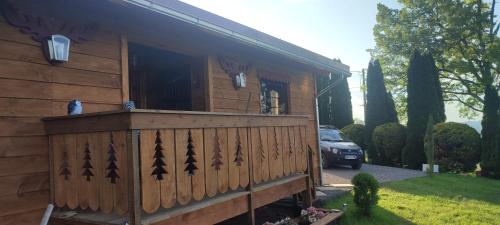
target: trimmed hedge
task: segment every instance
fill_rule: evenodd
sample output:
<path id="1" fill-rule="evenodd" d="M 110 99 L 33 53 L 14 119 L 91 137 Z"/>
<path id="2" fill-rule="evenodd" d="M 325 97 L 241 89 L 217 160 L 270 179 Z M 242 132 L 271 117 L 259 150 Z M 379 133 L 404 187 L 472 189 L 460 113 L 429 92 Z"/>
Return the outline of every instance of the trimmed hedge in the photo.
<path id="1" fill-rule="evenodd" d="M 341 131 L 350 139 L 364 150 L 366 150 L 365 135 L 365 126 L 361 124 L 351 124 L 342 128 Z"/>
<path id="2" fill-rule="evenodd" d="M 372 140 L 379 158 L 383 164 L 395 166 L 401 166 L 402 149 L 405 145 L 406 141 L 406 128 L 402 125 L 398 123 L 386 123 L 376 127 L 373 133 Z"/>
<path id="3" fill-rule="evenodd" d="M 476 130 L 469 126 L 464 124 L 452 122 L 447 122 L 434 125 L 434 141 L 437 146 L 436 151 L 436 162 L 440 167 L 440 171 L 457 173 L 474 171 L 478 162 L 480 161 L 480 153 L 481 155 L 480 147 L 481 139 L 479 134 Z"/>

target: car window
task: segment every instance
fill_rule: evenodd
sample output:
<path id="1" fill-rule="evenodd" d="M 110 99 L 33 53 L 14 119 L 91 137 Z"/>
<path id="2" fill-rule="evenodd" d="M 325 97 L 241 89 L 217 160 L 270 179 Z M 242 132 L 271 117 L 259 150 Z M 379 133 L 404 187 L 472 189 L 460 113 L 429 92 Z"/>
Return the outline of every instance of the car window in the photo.
<path id="1" fill-rule="evenodd" d="M 338 130 L 328 129 L 321 129 L 320 131 L 320 135 L 321 141 L 330 141 L 345 142 L 350 141 L 343 133 Z"/>

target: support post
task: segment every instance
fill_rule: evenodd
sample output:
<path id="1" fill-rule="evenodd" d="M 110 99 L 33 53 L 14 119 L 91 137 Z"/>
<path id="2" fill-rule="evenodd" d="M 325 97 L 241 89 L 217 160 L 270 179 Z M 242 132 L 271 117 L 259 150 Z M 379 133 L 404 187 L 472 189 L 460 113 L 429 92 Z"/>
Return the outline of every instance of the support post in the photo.
<path id="1" fill-rule="evenodd" d="M 139 175 L 140 174 L 139 161 L 139 146 L 140 130 L 131 130 L 127 135 L 127 143 L 132 143 L 127 146 L 127 157 L 129 168 L 128 190 L 128 194 L 129 220 L 128 219 L 129 225 L 141 225 L 141 194 L 140 196 L 141 191 Z"/>

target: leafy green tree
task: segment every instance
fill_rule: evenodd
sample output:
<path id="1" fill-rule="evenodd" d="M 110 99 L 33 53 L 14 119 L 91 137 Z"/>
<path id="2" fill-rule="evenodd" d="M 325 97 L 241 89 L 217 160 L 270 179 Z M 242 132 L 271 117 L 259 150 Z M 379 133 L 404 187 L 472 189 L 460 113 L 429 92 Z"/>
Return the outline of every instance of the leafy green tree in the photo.
<path id="1" fill-rule="evenodd" d="M 348 84 L 347 79 L 339 80 L 339 76 L 332 75 L 331 77 L 326 76 L 318 77 L 317 82 L 318 90 L 322 90 L 332 83 L 339 82 L 336 86 L 326 93 L 319 97 L 318 101 L 319 107 L 319 116 L 320 124 L 325 125 L 333 125 L 339 128 L 342 128 L 348 125 L 353 123 L 352 107 L 351 100 L 351 96 Z"/>
<path id="2" fill-rule="evenodd" d="M 369 63 L 367 75 L 367 99 L 365 117 L 365 123 L 366 127 L 365 132 L 365 140 L 367 144 L 368 152 L 368 157 L 376 164 L 383 163 L 381 157 L 377 152 L 375 147 L 372 142 L 372 134 L 374 129 L 379 125 L 392 122 L 398 122 L 397 113 L 396 114 L 394 103 L 391 96 L 387 91 L 384 82 L 384 76 L 378 60 L 374 60 Z"/>
<path id="3" fill-rule="evenodd" d="M 372 136 L 373 142 L 378 154 L 382 156 L 384 164 L 391 166 L 396 166 L 401 167 L 401 162 L 402 150 L 405 145 L 406 141 L 406 128 L 402 125 L 398 123 L 387 123 L 377 126 L 375 129 Z"/>
<path id="4" fill-rule="evenodd" d="M 496 0 L 486 2 L 479 0 L 458 1 L 448 0 L 437 1 L 431 0 L 399 0 L 402 5 L 402 9 L 391 9 L 382 4 L 378 5 L 377 23 L 374 29 L 376 45 L 373 55 L 379 58 L 385 70 L 389 75 L 387 79 L 389 88 L 396 97 L 399 112 L 404 111 L 406 92 L 405 85 L 407 78 L 404 73 L 408 65 L 408 60 L 415 48 L 430 53 L 435 56 L 437 67 L 440 73 L 445 101 L 452 101 L 458 103 L 461 115 L 469 118 L 482 113 L 482 167 L 488 175 L 500 174 L 499 119 L 499 103 L 500 53 L 499 24 L 495 17 Z"/>
<path id="5" fill-rule="evenodd" d="M 424 137 L 429 114 L 433 117 L 435 122 L 443 122 L 445 119 L 444 106 L 442 100 L 442 95 L 439 82 L 437 76 L 438 76 L 434 61 L 429 54 L 421 55 L 419 51 L 415 51 L 411 60 L 408 70 L 408 79 L 407 88 L 408 94 L 407 101 L 408 123 L 408 133 L 406 146 L 403 150 L 403 164 L 413 169 L 418 169 L 426 160 L 424 148 Z"/>

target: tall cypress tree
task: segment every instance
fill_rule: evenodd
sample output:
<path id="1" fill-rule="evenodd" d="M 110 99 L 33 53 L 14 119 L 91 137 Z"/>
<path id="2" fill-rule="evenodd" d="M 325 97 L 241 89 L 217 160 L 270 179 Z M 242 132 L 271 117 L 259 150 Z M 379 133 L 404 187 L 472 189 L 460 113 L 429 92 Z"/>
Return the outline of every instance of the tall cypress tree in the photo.
<path id="1" fill-rule="evenodd" d="M 332 124 L 338 128 L 342 128 L 350 124 L 354 123 L 353 118 L 352 110 L 351 95 L 348 84 L 347 77 L 341 81 L 341 82 L 337 87 L 333 88 L 332 93 L 331 113 L 332 115 Z"/>
<path id="2" fill-rule="evenodd" d="M 378 60 L 373 60 L 368 64 L 367 83 L 367 94 L 366 99 L 367 101 L 365 109 L 365 139 L 368 149 L 368 155 L 372 162 L 378 164 L 382 164 L 386 161 L 383 152 L 377 152 L 372 142 L 372 133 L 376 126 L 386 123 L 393 122 L 398 122 L 397 115 L 392 98 L 386 89 L 382 71 L 380 64 Z"/>
<path id="3" fill-rule="evenodd" d="M 487 85 L 485 92 L 485 100 L 483 108 L 483 115 L 481 135 L 482 136 L 481 151 L 481 164 L 482 173 L 486 176 L 500 178 L 500 114 L 499 110 L 500 100 L 496 89 L 491 85 Z"/>
<path id="4" fill-rule="evenodd" d="M 351 95 L 348 84 L 347 79 L 342 79 L 338 85 L 326 93 L 319 97 L 318 101 L 319 107 L 319 116 L 320 124 L 325 125 L 333 125 L 339 128 L 343 128 L 345 126 L 353 123 L 352 107 L 351 100 Z M 317 78 L 317 87 L 318 91 L 322 90 L 332 83 L 337 82 L 340 76 L 333 75 L 331 76 L 322 76 Z"/>
<path id="5" fill-rule="evenodd" d="M 434 60 L 430 54 L 421 55 L 419 51 L 415 51 L 410 61 L 408 72 L 408 80 L 407 89 L 408 95 L 407 104 L 408 120 L 407 129 L 408 133 L 406 146 L 403 150 L 403 164 L 405 164 L 410 168 L 415 169 L 419 169 L 422 163 L 426 162 L 423 140 L 429 115 L 433 116 L 435 124 L 446 120 L 445 116 L 443 99 L 437 69 Z"/>

